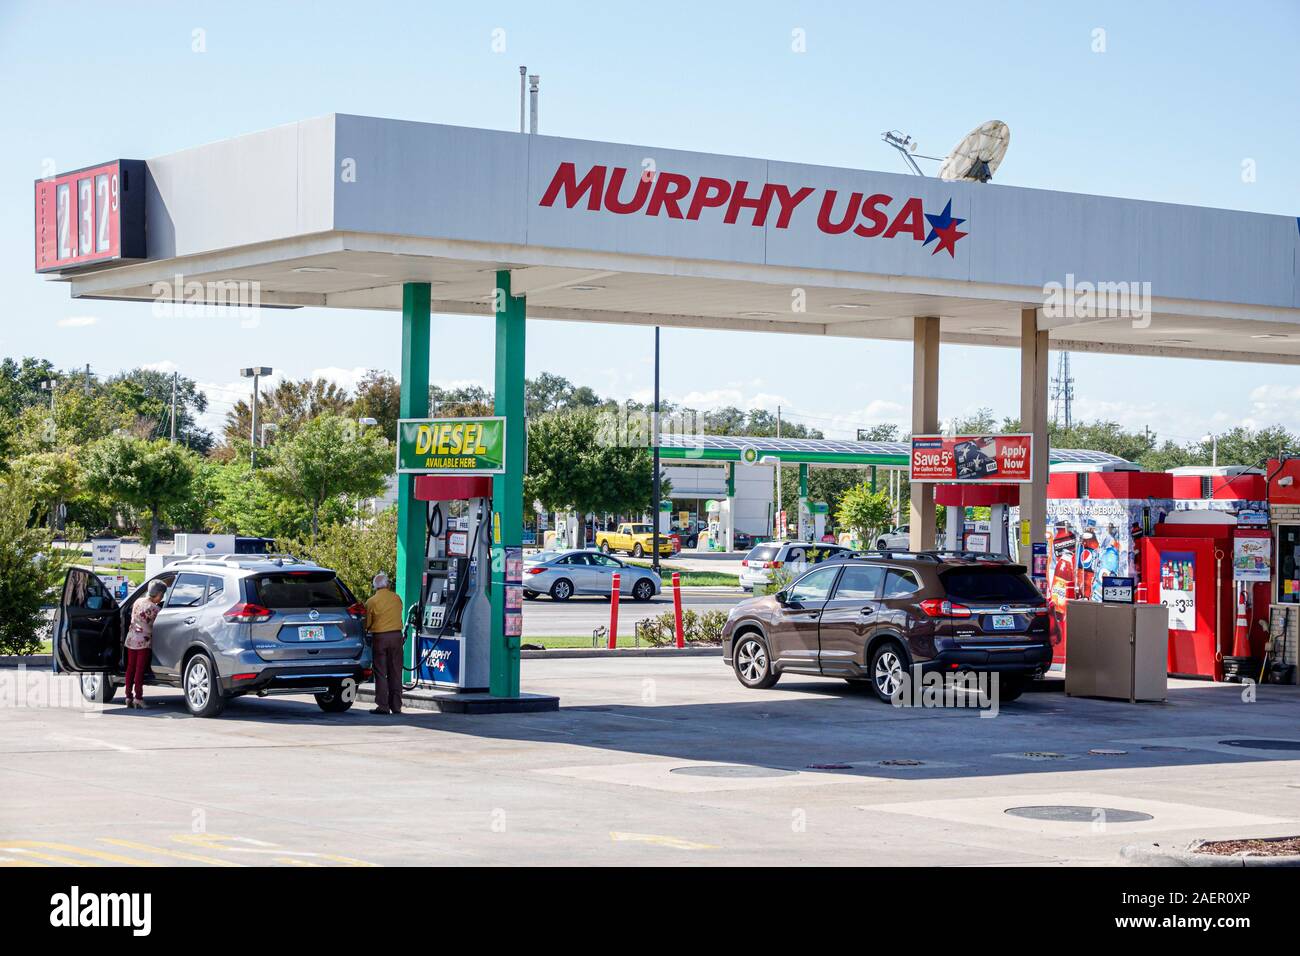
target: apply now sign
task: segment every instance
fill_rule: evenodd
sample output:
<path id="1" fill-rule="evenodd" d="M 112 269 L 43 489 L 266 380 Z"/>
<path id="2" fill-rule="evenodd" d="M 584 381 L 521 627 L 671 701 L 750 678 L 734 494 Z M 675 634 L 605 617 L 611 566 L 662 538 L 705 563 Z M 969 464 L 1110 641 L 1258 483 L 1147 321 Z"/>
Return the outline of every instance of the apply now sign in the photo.
<path id="1" fill-rule="evenodd" d="M 505 417 L 485 417 L 478 418 L 403 419 L 398 422 L 397 450 L 397 472 L 402 473 L 439 474 L 500 474 L 505 472 Z"/>

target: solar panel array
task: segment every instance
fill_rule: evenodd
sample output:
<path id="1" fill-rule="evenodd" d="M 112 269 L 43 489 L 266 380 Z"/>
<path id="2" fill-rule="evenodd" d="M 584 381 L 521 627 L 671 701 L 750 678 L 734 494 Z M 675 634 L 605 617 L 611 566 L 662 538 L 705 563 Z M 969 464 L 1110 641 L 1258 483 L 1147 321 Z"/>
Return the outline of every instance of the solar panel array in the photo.
<path id="1" fill-rule="evenodd" d="M 901 441 L 852 441 L 846 440 L 707 435 L 685 435 L 663 434 L 660 446 L 666 448 L 696 448 L 721 451 L 737 451 L 750 446 L 779 457 L 784 452 L 796 458 L 799 453 L 898 456 L 906 463 L 910 456 L 910 443 Z M 1090 463 L 1096 464 L 1125 463 L 1125 459 L 1103 452 L 1088 450 L 1051 448 L 1049 458 L 1055 462 Z"/>

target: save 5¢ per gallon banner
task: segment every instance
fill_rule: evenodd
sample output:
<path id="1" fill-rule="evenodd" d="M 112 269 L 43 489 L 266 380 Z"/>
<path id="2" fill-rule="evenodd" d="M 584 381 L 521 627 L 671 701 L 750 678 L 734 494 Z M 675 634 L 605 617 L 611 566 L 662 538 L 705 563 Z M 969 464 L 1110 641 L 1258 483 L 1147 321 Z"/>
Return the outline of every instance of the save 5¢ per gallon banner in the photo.
<path id="1" fill-rule="evenodd" d="M 1002 434 L 1000 435 L 968 436 L 918 435 L 912 438 L 910 480 L 916 482 L 1028 482 L 1032 480 L 1032 434 Z"/>

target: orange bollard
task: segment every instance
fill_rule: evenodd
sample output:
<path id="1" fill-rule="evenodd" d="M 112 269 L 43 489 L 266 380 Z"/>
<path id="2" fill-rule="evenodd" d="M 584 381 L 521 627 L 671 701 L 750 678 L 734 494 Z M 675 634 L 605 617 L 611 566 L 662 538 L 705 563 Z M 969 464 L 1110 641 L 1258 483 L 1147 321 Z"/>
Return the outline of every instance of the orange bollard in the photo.
<path id="1" fill-rule="evenodd" d="M 679 572 L 673 572 L 671 580 L 674 598 L 675 631 L 676 637 L 676 648 L 685 648 L 683 619 L 680 588 L 680 576 Z"/>
<path id="2" fill-rule="evenodd" d="M 608 649 L 615 649 L 617 641 L 619 600 L 620 592 L 620 574 L 615 571 L 612 577 L 610 625 L 608 639 Z"/>

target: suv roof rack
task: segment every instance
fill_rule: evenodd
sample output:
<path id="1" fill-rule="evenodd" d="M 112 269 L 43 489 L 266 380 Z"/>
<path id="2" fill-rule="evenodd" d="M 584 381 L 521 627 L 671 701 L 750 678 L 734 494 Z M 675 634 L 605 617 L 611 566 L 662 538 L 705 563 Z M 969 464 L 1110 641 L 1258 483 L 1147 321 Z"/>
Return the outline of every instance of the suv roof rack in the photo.
<path id="1" fill-rule="evenodd" d="M 306 561 L 288 553 L 254 554 L 230 554 L 202 554 L 184 557 L 175 563 L 190 563 L 206 565 L 221 565 L 229 567 L 243 567 L 260 564 L 291 565 L 306 565 L 319 566 L 312 562 Z"/>
<path id="2" fill-rule="evenodd" d="M 937 562 L 941 559 L 934 553 L 926 551 L 914 552 L 902 549 L 870 549 L 864 551 L 856 552 L 856 556 L 864 558 L 877 558 L 911 560 L 925 560 Z"/>
<path id="3" fill-rule="evenodd" d="M 1014 563 L 1009 556 L 1000 554 L 993 554 L 982 552 L 940 549 L 936 549 L 927 553 L 933 554 L 939 560 L 951 559 L 980 561 L 998 563 Z"/>

